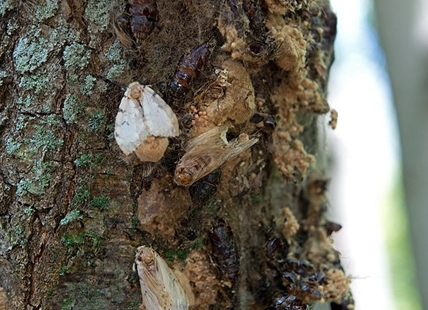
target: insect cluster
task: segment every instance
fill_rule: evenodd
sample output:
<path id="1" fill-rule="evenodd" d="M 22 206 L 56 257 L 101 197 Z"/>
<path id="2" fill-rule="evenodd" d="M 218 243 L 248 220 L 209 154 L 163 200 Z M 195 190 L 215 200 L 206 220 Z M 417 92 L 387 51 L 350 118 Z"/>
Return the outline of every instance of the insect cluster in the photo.
<path id="1" fill-rule="evenodd" d="M 327 301 L 331 301 L 331 309 L 353 309 L 353 301 L 352 296 L 348 289 L 350 279 L 346 277 L 340 264 L 339 256 L 337 252 L 330 258 L 331 262 L 322 264 L 311 262 L 305 259 L 297 259 L 289 255 L 290 245 L 279 238 L 275 237 L 270 240 L 266 245 L 266 255 L 269 259 L 269 265 L 274 273 L 273 279 L 276 290 L 270 298 L 270 306 L 265 310 L 272 310 L 276 309 L 287 310 L 298 310 L 309 309 L 309 305 L 316 302 L 323 303 Z M 340 225 L 333 223 L 335 232 L 340 228 Z M 340 306 L 344 308 L 336 308 Z"/>
<path id="2" fill-rule="evenodd" d="M 341 228 L 329 222 L 309 223 L 310 206 L 300 207 L 297 196 L 285 197 L 288 213 L 282 218 L 275 206 L 262 197 L 253 194 L 264 186 L 276 168 L 285 176 L 291 175 L 304 180 L 310 166 L 316 159 L 304 150 L 305 141 L 299 138 L 306 126 L 299 118 L 305 119 L 302 107 L 314 106 L 322 100 L 317 97 L 319 89 L 306 74 L 308 61 L 306 39 L 293 24 L 299 18 L 296 10 L 310 2 L 282 1 L 228 0 L 223 2 L 218 18 L 217 30 L 212 38 L 196 45 L 181 57 L 176 67 L 168 70 L 170 78 L 157 94 L 151 87 L 135 83 L 130 84 L 121 102 L 115 125 L 115 139 L 125 156 L 135 155 L 142 162 L 158 162 L 165 156 L 154 177 L 146 177 L 144 187 L 138 199 L 138 219 L 141 226 L 163 254 L 169 258 L 166 243 L 180 239 L 179 250 L 189 251 L 184 269 L 194 295 L 201 303 L 191 304 L 189 295 L 167 263 L 151 248 L 139 246 L 135 262 L 140 278 L 143 303 L 147 309 L 185 309 L 203 304 L 208 309 L 221 300 L 215 307 L 224 309 L 245 308 L 245 302 L 231 295 L 237 290 L 264 286 L 265 297 L 251 289 L 254 305 L 271 310 L 302 310 L 317 302 L 336 302 L 340 307 L 350 281 L 339 268 L 330 268 L 331 262 L 324 259 L 329 268 L 313 259 L 308 234 L 309 229 L 323 228 L 327 231 L 336 231 Z M 142 45 L 159 23 L 159 14 L 155 0 L 129 1 L 124 14 L 116 20 L 116 34 L 127 48 L 140 44 L 146 61 L 178 45 L 175 40 L 164 40 L 181 31 L 172 32 L 164 22 L 158 30 L 160 39 L 152 36 Z M 262 244 L 267 241 L 262 234 L 255 236 L 245 229 L 265 227 L 269 224 L 255 219 L 266 214 L 276 219 L 279 237 L 267 242 L 267 254 L 264 258 Z M 272 201 L 276 201 L 282 189 L 298 192 L 300 182 L 286 182 L 272 197 Z M 183 1 L 181 16 L 194 14 L 195 1 Z M 268 271 L 252 276 L 247 273 L 260 259 Z M 240 227 L 233 222 L 248 217 L 251 223 L 233 234 L 232 227 Z M 257 152 L 242 154 L 260 140 L 260 147 Z M 223 165 L 234 157 L 241 160 L 237 165 Z M 331 126 L 336 127 L 337 114 L 332 110 Z M 239 209 L 241 198 L 248 207 L 245 211 Z M 208 233 L 203 228 L 213 224 L 212 217 L 217 219 Z M 212 284 L 211 293 L 207 294 L 207 283 Z M 223 187 L 224 180 L 231 181 L 228 188 Z M 162 16 L 165 8 L 158 6 Z M 208 236 L 200 236 L 200 230 Z M 193 247 L 198 239 L 199 247 Z M 220 41 L 218 49 L 213 48 Z"/>

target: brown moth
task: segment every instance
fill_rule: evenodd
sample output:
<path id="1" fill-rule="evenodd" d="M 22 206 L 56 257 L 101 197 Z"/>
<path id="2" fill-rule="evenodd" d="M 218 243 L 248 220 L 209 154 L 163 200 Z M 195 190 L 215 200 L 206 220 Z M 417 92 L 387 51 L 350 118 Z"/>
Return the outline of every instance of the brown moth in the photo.
<path id="1" fill-rule="evenodd" d="M 248 134 L 241 134 L 238 138 L 228 142 L 226 138 L 227 126 L 215 127 L 191 140 L 186 148 L 186 152 L 177 165 L 175 172 L 174 180 L 178 185 L 185 186 L 190 186 L 195 182 L 213 171 L 219 167 L 229 159 L 235 157 L 255 144 L 259 140 L 255 138 L 249 139 Z"/>

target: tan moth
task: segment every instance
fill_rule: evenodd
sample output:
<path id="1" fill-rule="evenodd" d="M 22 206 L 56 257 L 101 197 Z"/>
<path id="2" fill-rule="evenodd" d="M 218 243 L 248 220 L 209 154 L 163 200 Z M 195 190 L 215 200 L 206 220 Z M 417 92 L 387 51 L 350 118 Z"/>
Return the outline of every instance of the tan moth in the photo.
<path id="1" fill-rule="evenodd" d="M 141 85 L 137 82 L 133 82 L 128 87 L 120 104 L 115 123 L 115 138 L 118 145 L 125 155 L 129 155 L 134 152 L 141 161 L 156 162 L 161 159 L 168 145 L 168 137 L 174 137 L 179 135 L 179 129 L 177 117 L 170 107 L 166 103 L 155 91 L 148 86 Z"/>
<path id="2" fill-rule="evenodd" d="M 259 139 L 249 139 L 248 135 L 242 134 L 236 139 L 228 142 L 226 138 L 227 126 L 220 126 L 212 129 L 198 136 L 190 141 L 185 154 L 178 163 L 175 171 L 174 180 L 178 185 L 185 186 L 189 186 L 198 180 L 215 170 L 228 160 L 238 155 L 256 143 Z"/>
<path id="3" fill-rule="evenodd" d="M 189 307 L 189 302 L 185 292 L 174 274 L 163 259 L 159 256 L 157 252 L 150 248 L 145 246 L 141 246 L 137 248 L 135 260 L 135 264 L 139 277 L 142 295 L 142 302 L 146 310 L 187 310 Z"/>

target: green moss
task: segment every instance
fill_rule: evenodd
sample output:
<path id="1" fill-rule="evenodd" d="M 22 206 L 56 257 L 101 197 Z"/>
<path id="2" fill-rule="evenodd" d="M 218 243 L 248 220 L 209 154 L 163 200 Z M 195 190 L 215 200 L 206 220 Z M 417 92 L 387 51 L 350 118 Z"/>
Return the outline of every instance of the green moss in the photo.
<path id="1" fill-rule="evenodd" d="M 139 228 L 140 224 L 138 217 L 135 215 L 134 214 L 131 218 L 131 227 L 135 229 L 138 228 Z"/>
<path id="2" fill-rule="evenodd" d="M 204 239 L 202 237 L 198 237 L 198 238 L 194 240 L 190 247 L 193 250 L 195 250 L 203 248 L 204 244 Z"/>
<path id="3" fill-rule="evenodd" d="M 126 310 L 132 310 L 136 308 L 140 303 L 141 302 L 130 302 Z"/>
<path id="4" fill-rule="evenodd" d="M 106 118 L 103 112 L 101 111 L 95 111 L 90 117 L 88 122 L 89 130 L 90 132 L 99 133 L 103 131 L 105 127 L 106 122 Z"/>
<path id="5" fill-rule="evenodd" d="M 66 298 L 68 299 L 64 299 L 61 304 L 61 310 L 69 310 L 76 309 L 77 300 L 73 298 Z"/>
<path id="6" fill-rule="evenodd" d="M 83 110 L 83 106 L 80 102 L 78 98 L 75 94 L 70 94 L 69 92 L 66 97 L 64 103 L 62 111 L 64 120 L 69 124 L 74 123 L 77 121 L 79 112 Z"/>
<path id="7" fill-rule="evenodd" d="M 80 210 L 76 209 L 74 209 L 67 213 L 66 215 L 60 222 L 60 226 L 68 224 L 72 222 L 82 220 L 83 218 L 83 217 Z"/>
<path id="8" fill-rule="evenodd" d="M 109 206 L 109 204 L 110 198 L 106 196 L 95 196 L 90 202 L 90 206 L 99 208 L 99 209 L 103 210 L 107 210 Z"/>
<path id="9" fill-rule="evenodd" d="M 187 252 L 183 250 L 179 250 L 175 251 L 174 250 L 170 250 L 165 253 L 165 258 L 170 261 L 173 261 L 175 258 L 176 257 L 182 260 L 184 260 L 186 259 L 188 254 Z"/>
<path id="10" fill-rule="evenodd" d="M 76 166 L 80 168 L 89 167 L 95 168 L 98 164 L 103 163 L 107 160 L 106 159 L 104 156 L 98 154 L 94 155 L 90 154 L 84 154 L 80 156 L 74 161 L 74 162 Z"/>
<path id="11" fill-rule="evenodd" d="M 90 167 L 88 166 L 92 165 L 92 154 L 84 154 L 77 158 L 74 162 L 77 167 Z"/>
<path id="12" fill-rule="evenodd" d="M 76 206 L 77 205 L 81 205 L 85 203 L 88 199 L 90 195 L 90 193 L 88 189 L 84 187 L 79 187 L 76 192 L 75 196 L 73 198 L 72 205 Z"/>
<path id="13" fill-rule="evenodd" d="M 36 19 L 40 22 L 41 22 L 46 19 L 54 16 L 58 8 L 58 1 L 54 0 L 45 0 L 44 5 L 35 5 L 35 10 L 34 15 Z"/>
<path id="14" fill-rule="evenodd" d="M 263 202 L 263 195 L 255 195 L 251 196 L 252 201 L 258 203 Z"/>
<path id="15" fill-rule="evenodd" d="M 90 95 L 94 92 L 92 91 L 95 85 L 96 79 L 96 78 L 91 75 L 87 75 L 85 78 L 84 83 L 80 85 L 80 90 L 82 94 L 86 95 Z"/>
<path id="16" fill-rule="evenodd" d="M 84 236 L 89 243 L 86 245 L 88 246 L 94 250 L 94 252 L 98 252 L 102 245 L 102 242 L 104 238 L 100 235 L 94 232 L 90 231 L 86 232 L 85 232 Z"/>
<path id="17" fill-rule="evenodd" d="M 84 238 L 83 234 L 79 234 L 75 235 L 75 234 L 66 233 L 61 237 L 61 241 L 67 248 L 72 249 L 74 249 L 74 247 L 82 245 L 84 242 Z"/>
<path id="18" fill-rule="evenodd" d="M 62 266 L 60 269 L 60 273 L 59 271 L 60 276 L 63 276 L 69 273 L 71 268 L 70 266 Z"/>

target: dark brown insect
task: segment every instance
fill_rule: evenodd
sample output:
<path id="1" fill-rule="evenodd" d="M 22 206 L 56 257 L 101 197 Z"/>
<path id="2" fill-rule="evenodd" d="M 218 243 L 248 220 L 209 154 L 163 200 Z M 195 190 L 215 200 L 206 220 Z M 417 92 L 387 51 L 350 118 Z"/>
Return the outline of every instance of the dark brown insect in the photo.
<path id="1" fill-rule="evenodd" d="M 210 55 L 210 51 L 207 42 L 206 42 L 196 47 L 188 54 L 182 57 L 179 62 L 176 70 L 172 78 L 170 85 L 170 89 L 174 98 L 179 99 L 184 98 L 191 88 L 193 81 L 197 78 L 200 73 L 205 67 L 207 63 L 208 59 Z"/>
<path id="2" fill-rule="evenodd" d="M 132 48 L 136 42 L 137 44 L 141 44 L 146 37 L 153 31 L 159 19 L 158 12 L 155 0 L 129 0 L 125 13 L 116 18 L 113 25 L 116 35 L 123 45 L 128 48 Z"/>
<path id="3" fill-rule="evenodd" d="M 190 186 L 189 190 L 192 200 L 196 205 L 200 205 L 206 202 L 210 197 L 216 193 L 217 189 L 217 185 L 219 184 L 221 176 L 221 171 L 222 170 L 218 169 L 213 172 L 207 175 L 196 182 Z"/>
<path id="4" fill-rule="evenodd" d="M 137 43 L 141 43 L 153 30 L 155 26 L 158 21 L 158 12 L 155 0 L 129 0 L 129 12 L 131 16 L 131 29 Z"/>
<path id="5" fill-rule="evenodd" d="M 222 219 L 220 219 L 217 224 L 212 230 L 209 235 L 209 239 L 211 244 L 212 254 L 214 259 L 223 275 L 235 283 L 239 273 L 239 265 L 232 231 L 230 226 Z"/>

